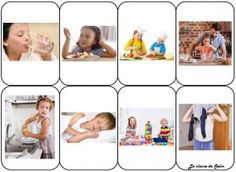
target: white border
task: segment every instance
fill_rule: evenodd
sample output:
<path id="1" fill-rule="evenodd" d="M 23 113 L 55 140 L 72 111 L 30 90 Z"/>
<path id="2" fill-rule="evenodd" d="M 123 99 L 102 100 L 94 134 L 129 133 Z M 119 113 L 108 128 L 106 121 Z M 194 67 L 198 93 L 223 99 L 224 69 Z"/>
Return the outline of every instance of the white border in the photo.
<path id="1" fill-rule="evenodd" d="M 117 163 L 117 143 L 61 143 L 60 151 L 61 153 L 61 164 L 64 168 L 69 169 L 89 169 L 93 170 L 98 169 L 112 169 Z M 117 119 L 117 93 L 113 88 L 109 87 L 77 87 L 79 88 L 71 87 L 65 87 L 61 92 L 61 112 L 115 112 Z M 60 131 L 61 134 L 64 131 Z"/>
<path id="2" fill-rule="evenodd" d="M 95 2 L 91 3 L 87 2 L 67 2 L 61 6 L 61 14 L 60 19 L 61 29 L 60 33 L 61 37 L 61 51 L 64 44 L 64 37 L 63 28 L 65 27 L 69 29 L 72 28 L 78 28 L 78 36 L 80 31 L 81 26 L 88 25 L 93 25 L 97 26 L 101 25 L 106 26 L 115 26 L 117 29 L 117 11 L 116 7 L 113 3 L 105 2 Z M 115 59 L 112 61 L 73 61 L 71 62 L 62 60 L 62 57 L 60 57 L 61 61 L 61 79 L 64 83 L 72 85 L 82 84 L 85 85 L 108 85 L 112 84 L 116 81 L 117 75 L 117 63 Z M 77 36 L 73 35 L 73 41 L 77 40 Z M 73 15 L 70 14 L 74 11 Z M 115 46 L 115 49 L 117 52 L 116 47 L 118 46 Z"/>
<path id="3" fill-rule="evenodd" d="M 122 168 L 127 169 L 138 169 L 142 170 L 155 169 L 169 169 L 173 167 L 175 163 L 175 142 L 173 146 L 168 146 L 164 147 L 158 146 L 119 146 L 119 163 Z M 125 87 L 119 92 L 119 108 L 173 108 L 173 112 L 174 120 L 175 122 L 175 92 L 171 88 L 167 87 Z"/>
<path id="4" fill-rule="evenodd" d="M 221 165 L 220 164 L 226 167 L 221 169 L 228 169 L 233 165 L 234 161 L 234 140 L 233 129 L 234 131 L 233 124 L 234 120 L 235 120 L 233 112 L 234 112 L 234 94 L 230 88 L 226 87 L 182 87 L 177 93 L 177 117 L 179 117 L 179 104 L 220 104 L 220 103 L 227 104 L 232 104 L 232 125 L 231 123 L 232 129 L 232 150 L 222 151 L 197 151 L 179 150 L 179 120 L 183 120 L 178 118 L 177 119 L 177 141 L 178 139 L 177 146 L 177 163 L 179 167 L 183 169 L 187 169 L 191 164 L 198 165 L 208 165 L 213 164 L 213 168 L 215 164 Z"/>
<path id="5" fill-rule="evenodd" d="M 59 163 L 59 133 L 56 131 L 59 131 L 59 125 L 55 125 L 55 134 L 54 132 L 55 138 L 55 159 L 48 159 L 44 160 L 40 159 L 5 159 L 5 153 L 6 152 L 2 151 L 2 163 L 6 169 L 15 169 L 20 170 L 18 169 L 25 170 L 30 169 L 34 170 L 41 169 L 49 170 L 55 168 L 56 168 Z M 2 119 L 2 145 L 1 150 L 5 150 L 4 145 L 5 147 L 5 131 L 5 119 L 5 96 L 10 95 L 53 95 L 55 98 L 55 124 L 59 123 L 59 95 L 58 91 L 54 88 L 50 87 L 8 87 L 3 91 L 2 96 L 2 113 L 3 111 Z"/>
<path id="6" fill-rule="evenodd" d="M 54 84 L 58 81 L 59 77 L 59 61 L 42 62 L 38 61 L 28 62 L 15 62 L 5 61 L 4 62 L 2 58 L 2 77 L 4 82 L 10 85 L 49 85 Z M 1 25 L 6 22 L 13 23 L 59 23 L 59 10 L 58 6 L 54 3 L 50 2 L 7 2 L 2 8 L 2 21 Z M 2 47 L 2 55 L 4 54 L 4 50 Z"/>
<path id="7" fill-rule="evenodd" d="M 234 75 L 233 71 L 234 65 L 234 32 L 233 27 L 234 23 L 233 18 L 233 7 L 229 3 L 225 2 L 186 2 L 180 4 L 177 9 L 177 60 L 177 80 L 183 84 L 190 85 L 222 85 L 229 84 L 233 79 Z M 179 21 L 231 21 L 232 23 L 232 65 L 208 66 L 187 66 L 179 65 L 179 47 L 178 43 L 179 39 Z M 220 12 L 224 11 L 224 15 Z"/>
<path id="8" fill-rule="evenodd" d="M 154 41 L 155 42 L 160 31 L 154 31 L 163 28 L 165 28 L 164 32 L 168 32 L 168 40 L 170 44 L 173 49 L 167 49 L 167 52 L 172 52 L 175 60 L 175 10 L 174 6 L 170 3 L 166 2 L 145 2 L 147 3 L 139 2 L 128 2 L 122 4 L 119 8 L 119 52 L 118 57 L 120 58 L 121 54 L 124 52 L 123 48 L 128 40 L 132 38 L 133 31 L 139 26 L 145 29 L 146 31 L 143 36 L 146 47 L 148 51 Z M 170 84 L 174 81 L 175 77 L 175 61 L 159 60 L 129 61 L 119 60 L 119 77 L 120 81 L 124 84 L 135 85 L 165 85 Z M 151 42 L 146 42 L 147 35 L 150 35 Z M 127 37 L 127 32 L 131 32 L 129 34 Z"/>

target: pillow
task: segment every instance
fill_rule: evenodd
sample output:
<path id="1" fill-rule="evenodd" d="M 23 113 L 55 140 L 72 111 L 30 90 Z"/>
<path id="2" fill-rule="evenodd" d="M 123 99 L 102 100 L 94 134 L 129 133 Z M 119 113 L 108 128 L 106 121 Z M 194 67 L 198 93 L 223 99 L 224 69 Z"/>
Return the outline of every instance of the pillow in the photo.
<path id="1" fill-rule="evenodd" d="M 72 117 L 72 116 L 61 115 L 60 119 L 61 117 L 60 121 L 61 119 L 61 127 L 60 125 L 62 133 L 63 132 L 63 130 L 64 132 L 67 127 Z"/>
<path id="2" fill-rule="evenodd" d="M 116 130 L 114 129 L 112 130 L 108 130 L 100 131 L 99 133 L 99 137 L 95 139 L 92 138 L 86 139 L 80 142 L 83 143 L 81 142 L 86 143 L 90 143 L 88 142 L 95 143 L 115 143 L 116 141 Z"/>

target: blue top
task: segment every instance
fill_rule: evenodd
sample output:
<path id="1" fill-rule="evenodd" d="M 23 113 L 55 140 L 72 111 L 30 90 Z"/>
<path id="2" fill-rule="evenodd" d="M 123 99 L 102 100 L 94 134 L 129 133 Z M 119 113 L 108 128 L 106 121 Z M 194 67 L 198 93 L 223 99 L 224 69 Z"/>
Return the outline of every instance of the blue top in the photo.
<path id="1" fill-rule="evenodd" d="M 213 50 L 213 54 L 217 55 L 218 57 L 218 50 L 219 48 L 224 49 L 226 49 L 225 40 L 224 36 L 219 33 L 216 37 L 210 37 L 210 42 L 212 46 L 216 48 L 216 51 Z M 209 32 L 204 32 L 198 37 L 197 42 L 198 44 L 202 42 L 204 37 L 204 35 L 209 34 L 211 33 Z"/>
<path id="2" fill-rule="evenodd" d="M 97 48 L 99 49 L 92 49 L 90 53 L 94 53 L 93 54 L 101 57 L 101 56 L 104 52 L 105 51 L 101 48 Z M 75 46 L 72 50 L 73 53 L 80 53 L 84 52 L 82 48 L 77 46 Z"/>
<path id="3" fill-rule="evenodd" d="M 160 43 L 160 44 L 156 42 L 154 42 L 150 48 L 150 50 L 155 52 L 158 53 L 164 53 L 165 55 L 166 49 L 164 43 Z"/>

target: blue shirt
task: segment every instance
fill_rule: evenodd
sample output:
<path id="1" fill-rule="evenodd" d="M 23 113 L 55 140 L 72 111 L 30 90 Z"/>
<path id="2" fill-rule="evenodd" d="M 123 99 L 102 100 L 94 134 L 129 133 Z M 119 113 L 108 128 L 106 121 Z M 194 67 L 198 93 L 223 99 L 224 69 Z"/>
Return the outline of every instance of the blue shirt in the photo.
<path id="1" fill-rule="evenodd" d="M 97 48 L 99 49 L 92 49 L 90 53 L 94 53 L 93 54 L 101 57 L 104 51 L 102 48 Z M 80 53 L 84 52 L 82 48 L 77 46 L 75 46 L 72 50 L 73 53 Z"/>
<path id="2" fill-rule="evenodd" d="M 158 53 L 164 53 L 165 55 L 166 50 L 165 45 L 162 43 L 158 44 L 160 43 L 154 42 L 150 48 L 150 50 L 155 52 Z"/>
<path id="3" fill-rule="evenodd" d="M 218 52 L 219 48 L 227 50 L 226 49 L 225 40 L 224 36 L 219 33 L 216 37 L 210 37 L 210 42 L 212 46 L 216 48 L 216 51 L 213 50 L 213 54 L 217 55 L 218 57 Z M 197 42 L 198 44 L 202 42 L 204 37 L 206 34 L 210 34 L 210 32 L 204 32 L 198 37 Z"/>

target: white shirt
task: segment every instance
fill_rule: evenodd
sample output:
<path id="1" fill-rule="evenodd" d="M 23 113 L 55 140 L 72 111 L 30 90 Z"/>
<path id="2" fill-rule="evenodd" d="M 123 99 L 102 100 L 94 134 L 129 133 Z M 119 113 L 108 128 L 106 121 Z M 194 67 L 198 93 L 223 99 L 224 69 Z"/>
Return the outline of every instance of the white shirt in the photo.
<path id="1" fill-rule="evenodd" d="M 88 119 L 87 117 L 84 117 L 80 119 L 71 127 L 77 131 L 82 132 L 86 131 L 86 130 L 80 127 L 80 124 L 85 122 L 89 120 Z M 71 138 L 72 136 L 73 138 L 73 135 L 63 132 L 62 134 L 62 138 L 65 140 L 67 140 Z"/>
<path id="2" fill-rule="evenodd" d="M 20 57 L 19 61 L 43 61 L 42 57 L 38 54 L 33 52 L 25 52 L 27 53 L 22 53 L 21 57 Z M 2 51 L 2 57 L 3 61 L 10 61 L 6 53 L 4 52 L 6 51 Z M 51 61 L 55 61 L 57 60 L 56 56 L 52 53 L 51 54 Z"/>
<path id="3" fill-rule="evenodd" d="M 195 130 L 195 138 L 196 140 L 201 142 L 205 142 L 213 140 L 213 136 L 214 122 L 212 119 L 212 116 L 211 115 L 207 115 L 207 119 L 205 121 L 205 126 L 206 136 L 204 139 L 201 132 L 201 129 L 200 122 L 197 123 Z"/>
<path id="4" fill-rule="evenodd" d="M 41 131 L 42 125 L 42 121 L 47 118 L 51 121 L 50 117 L 48 116 L 50 115 L 47 115 L 44 117 L 39 121 L 38 122 L 39 117 L 38 115 L 35 122 L 34 120 L 34 126 L 35 124 L 37 134 L 39 134 Z M 52 134 L 51 127 L 49 127 L 48 134 L 51 135 Z"/>

